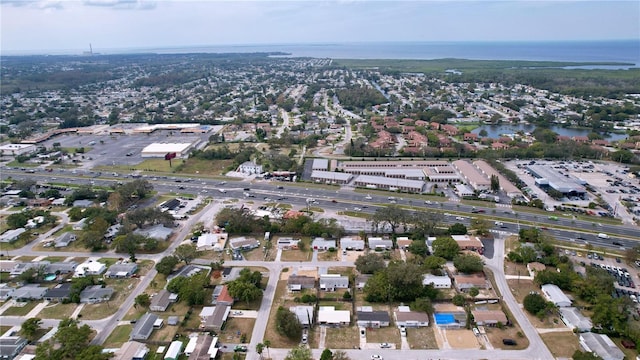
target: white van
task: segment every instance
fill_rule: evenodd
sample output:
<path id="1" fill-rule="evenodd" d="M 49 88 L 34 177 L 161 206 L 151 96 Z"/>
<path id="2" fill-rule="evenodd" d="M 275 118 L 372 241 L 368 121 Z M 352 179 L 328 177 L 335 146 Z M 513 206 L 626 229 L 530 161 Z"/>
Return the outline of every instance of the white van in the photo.
<path id="1" fill-rule="evenodd" d="M 608 235 L 604 233 L 600 233 L 596 236 L 598 236 L 598 238 L 607 239 L 609 239 L 609 235 Z"/>

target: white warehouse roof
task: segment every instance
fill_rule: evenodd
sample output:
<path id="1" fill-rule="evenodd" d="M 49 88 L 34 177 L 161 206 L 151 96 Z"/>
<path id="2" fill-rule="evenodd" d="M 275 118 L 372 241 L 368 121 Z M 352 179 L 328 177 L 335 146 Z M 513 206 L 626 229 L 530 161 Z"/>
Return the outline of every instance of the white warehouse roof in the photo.
<path id="1" fill-rule="evenodd" d="M 146 153 L 148 155 L 155 154 L 159 154 L 164 156 L 165 154 L 174 152 L 178 155 L 187 150 L 192 146 L 192 143 L 153 143 L 143 148 L 142 153 L 143 157 Z"/>

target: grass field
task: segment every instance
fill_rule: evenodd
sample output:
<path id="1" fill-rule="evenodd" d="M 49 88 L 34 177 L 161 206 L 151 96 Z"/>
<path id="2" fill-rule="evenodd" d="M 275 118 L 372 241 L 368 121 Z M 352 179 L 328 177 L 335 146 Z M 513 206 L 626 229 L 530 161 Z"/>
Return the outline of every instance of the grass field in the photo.
<path id="1" fill-rule="evenodd" d="M 105 341 L 104 346 L 106 348 L 113 348 L 120 347 L 124 343 L 128 341 L 131 332 L 133 327 L 132 325 L 121 325 L 117 326 Z"/>
<path id="2" fill-rule="evenodd" d="M 578 336 L 569 330 L 568 332 L 560 332 L 546 333 L 540 334 L 543 341 L 547 346 L 553 355 L 557 358 L 571 358 L 573 354 L 576 350 L 580 350 L 580 348 Z"/>
<path id="3" fill-rule="evenodd" d="M 435 337 L 434 329 L 432 325 L 431 327 L 413 328 L 407 329 L 407 339 L 410 345 L 411 349 L 437 349 L 438 347 Z"/>
<path id="4" fill-rule="evenodd" d="M 326 330 L 325 347 L 332 349 L 353 349 L 354 347 L 359 345 L 359 339 L 358 328 L 354 326 L 349 327 L 333 328 L 327 328 Z"/>
<path id="5" fill-rule="evenodd" d="M 73 312 L 76 308 L 78 304 L 74 303 L 63 304 L 61 303 L 51 303 L 41 311 L 38 316 L 42 318 L 61 319 L 65 319 L 70 317 Z"/>
<path id="6" fill-rule="evenodd" d="M 398 328 L 394 326 L 387 327 L 383 327 L 378 329 L 367 329 L 366 334 L 367 343 L 382 343 L 384 342 L 389 343 L 393 343 L 396 345 L 396 349 L 400 349 L 401 345 L 400 336 L 400 332 Z"/>
<path id="7" fill-rule="evenodd" d="M 255 319 L 247 318 L 229 318 L 226 323 L 223 330 L 222 330 L 219 335 L 221 342 L 234 343 L 241 343 L 240 338 L 243 333 L 246 337 L 246 343 L 250 343 L 252 334 L 254 323 L 255 325 Z"/>
<path id="8" fill-rule="evenodd" d="M 5 311 L 2 315 L 7 316 L 23 316 L 27 315 L 30 311 L 34 309 L 39 302 L 37 301 L 31 301 L 22 306 L 16 306 L 10 307 L 7 309 Z"/>

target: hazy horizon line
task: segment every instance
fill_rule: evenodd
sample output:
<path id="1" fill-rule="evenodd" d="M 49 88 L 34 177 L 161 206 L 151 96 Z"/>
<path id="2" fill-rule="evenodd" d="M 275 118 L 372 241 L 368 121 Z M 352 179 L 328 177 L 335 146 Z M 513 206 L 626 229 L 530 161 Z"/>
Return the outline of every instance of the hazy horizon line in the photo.
<path id="1" fill-rule="evenodd" d="M 158 45 L 96 48 L 92 43 L 88 43 L 87 47 L 81 48 L 51 49 L 0 49 L 0 56 L 43 55 L 70 55 L 87 53 L 91 46 L 93 54 L 114 55 L 117 53 L 108 53 L 116 50 L 118 55 L 127 54 L 122 51 L 134 50 L 177 49 L 226 47 L 231 48 L 264 47 L 289 46 L 334 46 L 354 44 L 407 44 L 411 43 L 434 44 L 468 44 L 472 43 L 479 44 L 525 44 L 582 43 L 631 42 L 638 42 L 640 45 L 640 39 L 626 38 L 628 39 L 594 39 L 532 40 L 421 40 L 378 40 L 344 41 L 308 42 L 289 42 L 255 43 L 215 44 L 179 45 Z"/>

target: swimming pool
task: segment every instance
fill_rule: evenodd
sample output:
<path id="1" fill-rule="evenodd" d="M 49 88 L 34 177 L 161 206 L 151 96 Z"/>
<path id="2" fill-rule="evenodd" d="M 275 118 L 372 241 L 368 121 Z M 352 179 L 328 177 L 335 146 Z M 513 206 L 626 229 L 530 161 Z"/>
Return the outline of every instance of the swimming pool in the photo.
<path id="1" fill-rule="evenodd" d="M 454 315 L 455 314 L 449 313 L 435 313 L 434 316 L 435 321 L 437 325 L 443 325 L 452 324 L 456 322 Z"/>
<path id="2" fill-rule="evenodd" d="M 44 277 L 44 281 L 51 281 L 55 280 L 57 276 L 54 274 L 49 274 Z"/>

